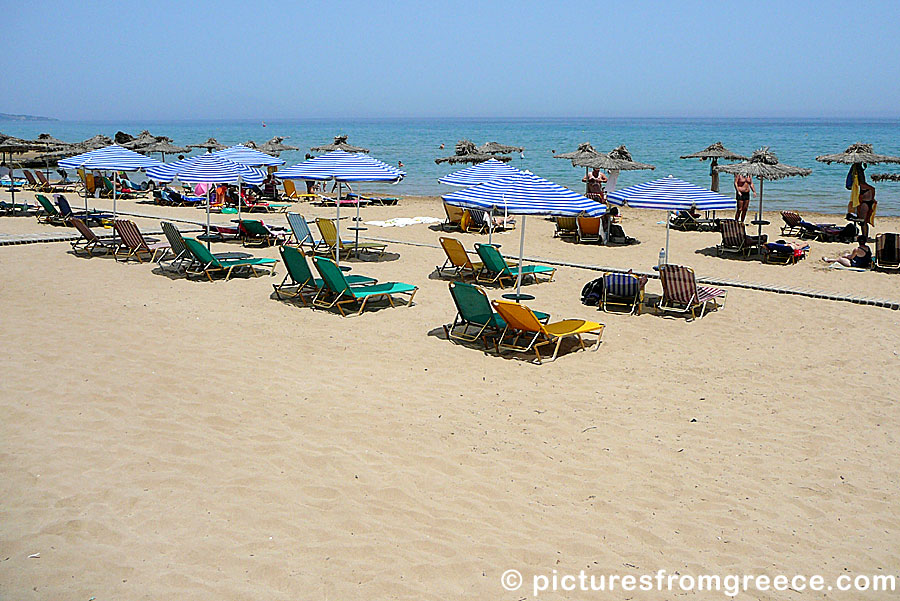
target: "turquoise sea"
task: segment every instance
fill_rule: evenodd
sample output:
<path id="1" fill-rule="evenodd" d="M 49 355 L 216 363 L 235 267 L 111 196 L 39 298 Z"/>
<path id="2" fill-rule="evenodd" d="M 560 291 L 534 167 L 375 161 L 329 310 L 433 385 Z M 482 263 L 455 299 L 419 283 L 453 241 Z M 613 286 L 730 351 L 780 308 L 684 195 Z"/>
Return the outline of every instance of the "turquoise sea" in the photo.
<path id="1" fill-rule="evenodd" d="M 511 164 L 581 192 L 583 169 L 573 168 L 568 161 L 553 158 L 553 154 L 571 151 L 581 142 L 591 142 L 596 149 L 606 151 L 624 143 L 637 161 L 656 165 L 656 171 L 623 172 L 619 178 L 618 188 L 670 174 L 709 187 L 709 162 L 681 160 L 677 157 L 697 151 L 716 141 L 745 156 L 765 144 L 771 148 L 783 163 L 814 169 L 810 177 L 766 182 L 764 197 L 767 210 L 793 209 L 838 213 L 844 212 L 849 194 L 843 187 L 847 167 L 818 163 L 814 159 L 817 155 L 840 152 L 856 141 L 872 143 L 879 154 L 900 155 L 900 120 L 863 120 L 600 118 L 488 119 L 431 118 L 427 119 L 342 119 L 278 120 L 263 120 L 201 121 L 101 121 L 0 122 L 0 129 L 8 134 L 31 139 L 44 131 L 66 141 L 79 141 L 101 132 L 111 137 L 119 130 L 135 135 L 144 129 L 171 137 L 177 145 L 198 142 L 211 136 L 228 145 L 251 139 L 259 143 L 277 135 L 289 138 L 285 142 L 302 149 L 281 155 L 290 164 L 302 161 L 309 147 L 330 142 L 334 134 L 348 134 L 350 144 L 371 148 L 371 155 L 392 164 L 402 161 L 408 177 L 395 187 L 365 186 L 364 192 L 415 195 L 435 195 L 451 190 L 435 180 L 460 166 L 436 165 L 433 159 L 451 154 L 458 139 L 469 139 L 479 144 L 490 141 L 525 147 L 524 158 L 515 155 Z M 880 215 L 900 215 L 900 183 L 884 182 L 876 184 Z M 887 171 L 900 172 L 900 165 L 870 165 L 868 174 Z M 722 189 L 727 194 L 732 190 L 730 176 L 722 175 Z"/>

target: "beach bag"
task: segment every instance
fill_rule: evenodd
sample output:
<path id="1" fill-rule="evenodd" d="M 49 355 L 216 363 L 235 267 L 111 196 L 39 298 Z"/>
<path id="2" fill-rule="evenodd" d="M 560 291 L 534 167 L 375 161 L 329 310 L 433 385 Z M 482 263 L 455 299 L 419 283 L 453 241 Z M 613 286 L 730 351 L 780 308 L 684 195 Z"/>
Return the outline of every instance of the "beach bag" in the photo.
<path id="1" fill-rule="evenodd" d="M 582 290 L 581 297 L 582 303 L 589 306 L 598 306 L 603 293 L 604 281 L 602 277 L 586 283 Z"/>

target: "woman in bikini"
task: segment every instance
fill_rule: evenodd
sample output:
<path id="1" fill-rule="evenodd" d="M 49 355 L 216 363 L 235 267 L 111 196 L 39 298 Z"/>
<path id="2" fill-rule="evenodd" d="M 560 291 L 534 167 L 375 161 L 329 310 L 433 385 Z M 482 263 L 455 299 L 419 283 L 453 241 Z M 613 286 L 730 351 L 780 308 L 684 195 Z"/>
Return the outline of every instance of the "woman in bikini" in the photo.
<path id="1" fill-rule="evenodd" d="M 751 190 L 755 194 L 755 188 L 751 177 L 736 174 L 734 177 L 734 185 L 736 196 L 736 207 L 735 220 L 743 224 L 749 207 Z"/>
<path id="2" fill-rule="evenodd" d="M 856 212 L 857 217 L 861 222 L 860 226 L 862 235 L 868 239 L 870 215 L 874 209 L 877 203 L 875 199 L 875 187 L 866 182 L 864 169 L 859 169 L 859 204 L 857 205 Z"/>

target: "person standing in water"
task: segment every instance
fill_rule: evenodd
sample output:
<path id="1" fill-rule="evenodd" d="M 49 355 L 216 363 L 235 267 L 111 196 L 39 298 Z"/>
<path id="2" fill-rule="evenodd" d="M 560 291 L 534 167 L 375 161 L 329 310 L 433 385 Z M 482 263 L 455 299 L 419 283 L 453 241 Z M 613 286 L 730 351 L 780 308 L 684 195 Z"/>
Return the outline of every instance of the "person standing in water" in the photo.
<path id="1" fill-rule="evenodd" d="M 735 220 L 743 224 L 749 207 L 751 190 L 755 195 L 756 191 L 751 177 L 737 174 L 734 177 L 734 185 L 736 196 L 736 207 Z"/>

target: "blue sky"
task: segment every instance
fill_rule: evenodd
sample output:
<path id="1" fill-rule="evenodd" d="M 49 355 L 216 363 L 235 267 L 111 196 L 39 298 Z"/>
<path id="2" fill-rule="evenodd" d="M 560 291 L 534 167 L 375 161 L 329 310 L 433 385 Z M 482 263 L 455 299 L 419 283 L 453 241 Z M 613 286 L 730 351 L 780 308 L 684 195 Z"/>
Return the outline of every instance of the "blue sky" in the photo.
<path id="1" fill-rule="evenodd" d="M 64 119 L 196 119 L 339 117 L 518 117 L 573 116 L 900 117 L 900 2 L 508 2 L 278 2 L 221 0 L 217 2 L 3 2 L 4 35 L 0 39 L 0 112 L 39 114 Z"/>

